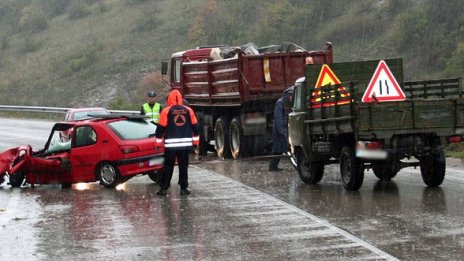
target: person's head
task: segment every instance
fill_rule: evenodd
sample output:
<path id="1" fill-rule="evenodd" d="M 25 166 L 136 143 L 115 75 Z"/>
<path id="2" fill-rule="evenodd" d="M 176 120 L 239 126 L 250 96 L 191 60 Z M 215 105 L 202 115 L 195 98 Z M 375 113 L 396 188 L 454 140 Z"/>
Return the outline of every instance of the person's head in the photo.
<path id="1" fill-rule="evenodd" d="M 153 104 L 155 103 L 157 99 L 157 95 L 155 91 L 150 91 L 147 93 L 148 101 L 148 102 Z"/>
<path id="2" fill-rule="evenodd" d="M 167 104 L 168 106 L 175 105 L 183 105 L 183 99 L 181 94 L 178 89 L 173 89 L 168 95 L 167 100 Z"/>

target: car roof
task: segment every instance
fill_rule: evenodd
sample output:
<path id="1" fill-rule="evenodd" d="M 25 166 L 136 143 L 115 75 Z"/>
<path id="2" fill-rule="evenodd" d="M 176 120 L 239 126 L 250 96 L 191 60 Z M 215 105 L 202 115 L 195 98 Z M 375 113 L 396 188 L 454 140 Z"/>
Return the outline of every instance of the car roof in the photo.
<path id="1" fill-rule="evenodd" d="M 70 112 L 76 112 L 93 111 L 107 111 L 107 109 L 100 107 L 86 107 L 84 108 L 72 108 L 67 111 Z"/>
<path id="2" fill-rule="evenodd" d="M 81 125 L 85 125 L 94 122 L 99 122 L 103 121 L 107 122 L 111 121 L 115 121 L 119 119 L 122 120 L 126 119 L 129 120 L 141 121 L 145 121 L 145 116 L 143 115 L 117 115 L 110 114 L 106 115 L 88 115 L 94 117 L 92 118 L 81 120 L 76 120 L 65 122 L 61 122 L 62 124 Z"/>

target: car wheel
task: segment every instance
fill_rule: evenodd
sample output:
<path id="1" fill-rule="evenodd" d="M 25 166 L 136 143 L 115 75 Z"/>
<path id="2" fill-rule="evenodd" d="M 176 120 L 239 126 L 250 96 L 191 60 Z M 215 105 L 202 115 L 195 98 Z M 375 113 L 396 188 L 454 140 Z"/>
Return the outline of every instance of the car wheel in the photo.
<path id="1" fill-rule="evenodd" d="M 304 152 L 300 149 L 298 149 L 297 152 L 296 156 L 297 168 L 299 175 L 300 178 L 304 183 L 309 184 L 316 184 L 322 179 L 324 171 L 324 165 L 322 162 L 316 161 L 312 161 L 305 156 Z"/>
<path id="2" fill-rule="evenodd" d="M 156 183 L 159 184 L 161 179 L 162 172 L 161 168 L 160 170 L 156 170 L 148 172 L 148 175 L 151 180 Z"/>
<path id="3" fill-rule="evenodd" d="M 18 171 L 9 175 L 9 182 L 12 188 L 13 187 L 21 187 L 21 186 L 24 182 L 25 176 L 24 172 L 20 170 L 18 170 Z"/>
<path id="4" fill-rule="evenodd" d="M 118 169 L 114 167 L 111 163 L 107 162 L 106 162 L 99 164 L 98 171 L 100 182 L 100 184 L 106 187 L 107 188 L 113 188 L 119 184 L 120 182 L 120 175 Z"/>
<path id="5" fill-rule="evenodd" d="M 342 148 L 340 156 L 340 169 L 343 185 L 345 189 L 350 191 L 354 191 L 358 190 L 361 186 L 363 182 L 364 174 L 364 168 L 360 160 L 356 158 L 351 148 L 347 146 Z"/>
<path id="6" fill-rule="evenodd" d="M 72 187 L 72 183 L 62 183 L 61 185 L 62 189 L 68 189 Z"/>
<path id="7" fill-rule="evenodd" d="M 437 153 L 432 154 L 422 157 L 420 161 L 420 165 L 421 175 L 424 182 L 427 186 L 434 187 L 441 185 L 445 177 L 446 167 L 446 162 L 445 153 L 443 147 L 439 147 Z"/>

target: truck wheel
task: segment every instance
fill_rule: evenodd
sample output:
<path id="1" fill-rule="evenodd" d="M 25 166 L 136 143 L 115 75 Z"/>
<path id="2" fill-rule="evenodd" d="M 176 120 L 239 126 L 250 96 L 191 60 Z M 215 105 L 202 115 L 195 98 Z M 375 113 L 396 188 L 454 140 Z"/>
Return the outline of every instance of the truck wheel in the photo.
<path id="1" fill-rule="evenodd" d="M 120 175 L 118 169 L 114 167 L 111 163 L 107 162 L 102 162 L 104 163 L 99 164 L 99 166 L 97 169 L 99 177 L 100 183 L 102 185 L 107 188 L 113 188 L 120 184 Z"/>
<path id="2" fill-rule="evenodd" d="M 305 155 L 301 149 L 298 149 L 296 154 L 297 156 L 297 168 L 299 175 L 300 178 L 304 183 L 309 184 L 316 184 L 322 179 L 324 170 L 324 165 L 322 162 L 314 161 L 309 160 Z"/>
<path id="3" fill-rule="evenodd" d="M 374 173 L 377 178 L 384 181 L 388 181 L 395 177 L 398 172 L 397 170 L 392 169 L 392 164 L 389 163 L 391 162 L 385 162 L 381 163 L 372 163 L 372 169 Z"/>
<path id="4" fill-rule="evenodd" d="M 427 186 L 434 187 L 441 185 L 444 179 L 446 170 L 446 162 L 445 153 L 443 147 L 440 147 L 438 153 L 427 155 L 423 157 L 420 161 L 420 165 L 421 175 L 424 182 Z"/>
<path id="5" fill-rule="evenodd" d="M 221 118 L 218 118 L 215 124 L 214 132 L 215 136 L 215 147 L 218 157 L 222 159 L 230 157 L 229 135 L 229 123 L 228 119 L 224 117 L 219 117 Z"/>
<path id="6" fill-rule="evenodd" d="M 351 148 L 347 146 L 342 148 L 340 158 L 340 169 L 342 181 L 344 186 L 346 190 L 353 191 L 358 190 L 361 186 L 363 182 L 364 172 L 364 168 L 360 160 L 356 158 Z"/>
<path id="7" fill-rule="evenodd" d="M 245 155 L 245 142 L 244 138 L 243 131 L 239 117 L 236 117 L 232 119 L 230 126 L 230 139 L 229 141 L 231 153 L 233 158 L 237 159 Z"/>
<path id="8" fill-rule="evenodd" d="M 21 187 L 22 183 L 23 184 L 25 177 L 25 175 L 23 171 L 19 170 L 15 173 L 13 173 L 9 175 L 9 182 L 12 188 L 13 187 Z"/>

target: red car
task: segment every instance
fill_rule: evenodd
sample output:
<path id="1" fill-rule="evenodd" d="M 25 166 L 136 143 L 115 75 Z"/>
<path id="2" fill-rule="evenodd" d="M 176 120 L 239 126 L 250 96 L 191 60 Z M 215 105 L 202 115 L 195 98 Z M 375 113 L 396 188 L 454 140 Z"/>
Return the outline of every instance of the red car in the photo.
<path id="1" fill-rule="evenodd" d="M 148 174 L 153 181 L 157 181 L 159 170 L 163 167 L 164 157 L 164 148 L 154 148 L 154 126 L 146 122 L 142 116 L 122 116 L 108 115 L 92 119 L 80 121 L 63 122 L 55 124 L 43 149 L 34 152 L 30 145 L 17 147 L 6 151 L 0 154 L 0 178 L 9 175 L 10 185 L 14 187 L 20 187 L 24 181 L 29 184 L 61 184 L 65 187 L 69 187 L 74 183 L 99 181 L 105 187 L 112 188 L 139 174 Z M 66 130 L 71 135 L 69 141 L 62 142 L 59 134 Z"/>

